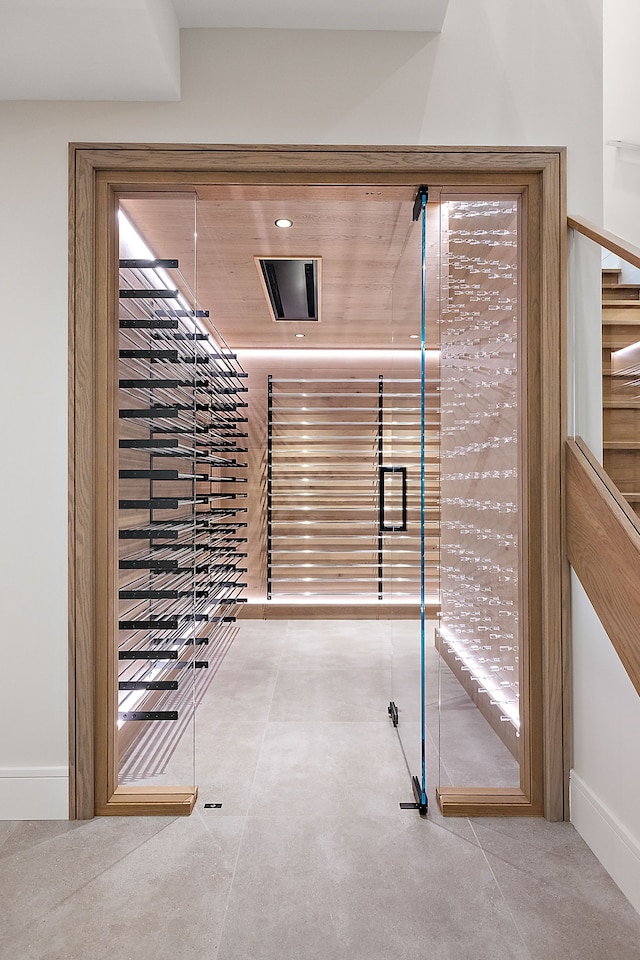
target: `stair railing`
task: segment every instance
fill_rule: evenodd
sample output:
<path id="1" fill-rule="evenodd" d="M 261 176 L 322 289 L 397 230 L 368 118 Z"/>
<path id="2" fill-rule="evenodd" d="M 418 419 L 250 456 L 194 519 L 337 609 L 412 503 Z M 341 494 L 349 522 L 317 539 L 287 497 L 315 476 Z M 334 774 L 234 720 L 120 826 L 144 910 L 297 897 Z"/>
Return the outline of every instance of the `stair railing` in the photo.
<path id="1" fill-rule="evenodd" d="M 640 249 L 581 217 L 569 217 L 569 342 L 573 363 L 569 371 L 569 395 L 574 401 L 569 413 L 569 433 L 575 436 L 567 441 L 565 463 L 565 507 L 567 555 L 635 688 L 640 695 L 640 485 Z M 602 385 L 601 401 L 598 394 L 598 382 Z"/>

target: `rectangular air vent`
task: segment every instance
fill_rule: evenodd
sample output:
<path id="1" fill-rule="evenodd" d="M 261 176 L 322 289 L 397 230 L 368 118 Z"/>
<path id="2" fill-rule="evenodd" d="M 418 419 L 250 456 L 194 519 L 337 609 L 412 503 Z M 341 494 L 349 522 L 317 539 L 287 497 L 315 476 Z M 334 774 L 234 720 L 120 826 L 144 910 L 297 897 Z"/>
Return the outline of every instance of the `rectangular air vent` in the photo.
<path id="1" fill-rule="evenodd" d="M 293 258 L 266 258 L 256 257 L 255 259 L 272 317 L 276 321 L 318 321 L 320 317 L 320 258 L 299 257 Z"/>

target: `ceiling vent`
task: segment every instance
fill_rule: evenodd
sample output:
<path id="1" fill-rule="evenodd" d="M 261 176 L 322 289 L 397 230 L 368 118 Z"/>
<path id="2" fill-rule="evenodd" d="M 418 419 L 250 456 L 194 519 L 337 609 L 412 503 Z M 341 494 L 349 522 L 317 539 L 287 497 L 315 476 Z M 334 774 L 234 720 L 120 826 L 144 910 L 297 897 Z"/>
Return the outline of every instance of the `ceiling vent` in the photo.
<path id="1" fill-rule="evenodd" d="M 265 258 L 255 257 L 256 263 L 273 320 L 278 321 L 320 321 L 320 258 L 299 257 L 293 258 Z"/>

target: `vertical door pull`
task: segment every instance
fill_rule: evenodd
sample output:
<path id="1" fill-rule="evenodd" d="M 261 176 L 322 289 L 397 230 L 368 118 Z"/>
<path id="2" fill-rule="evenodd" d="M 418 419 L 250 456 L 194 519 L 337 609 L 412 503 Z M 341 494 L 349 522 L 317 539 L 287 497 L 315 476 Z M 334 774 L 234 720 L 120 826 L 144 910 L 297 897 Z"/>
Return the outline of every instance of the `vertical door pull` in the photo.
<path id="1" fill-rule="evenodd" d="M 380 532 L 402 532 L 407 530 L 407 468 L 403 466 L 379 466 L 379 526 Z M 401 518 L 399 523 L 396 519 L 397 509 L 397 492 L 398 479 L 401 485 Z"/>

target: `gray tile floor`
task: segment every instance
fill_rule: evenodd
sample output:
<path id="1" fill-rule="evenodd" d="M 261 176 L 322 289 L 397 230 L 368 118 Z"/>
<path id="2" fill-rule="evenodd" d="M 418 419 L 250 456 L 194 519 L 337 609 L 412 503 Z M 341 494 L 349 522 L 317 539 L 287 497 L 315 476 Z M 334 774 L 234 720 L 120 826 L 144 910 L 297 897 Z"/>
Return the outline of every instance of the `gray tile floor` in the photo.
<path id="1" fill-rule="evenodd" d="M 432 798 L 429 819 L 399 809 L 399 801 L 412 800 L 406 764 L 396 733 L 386 717 L 386 705 L 394 695 L 394 647 L 403 640 L 384 621 L 317 624 L 247 621 L 219 671 L 197 719 L 196 752 L 200 800 L 191 818 L 103 818 L 88 822 L 0 822 L 0 960 L 362 960 L 640 960 L 640 918 L 569 824 L 549 824 L 542 820 L 442 819 Z M 191 768 L 191 747 L 184 743 L 165 772 L 168 777 Z M 223 802 L 222 810 L 203 809 L 206 801 Z M 436 764 L 435 744 L 429 743 L 429 764 Z"/>

